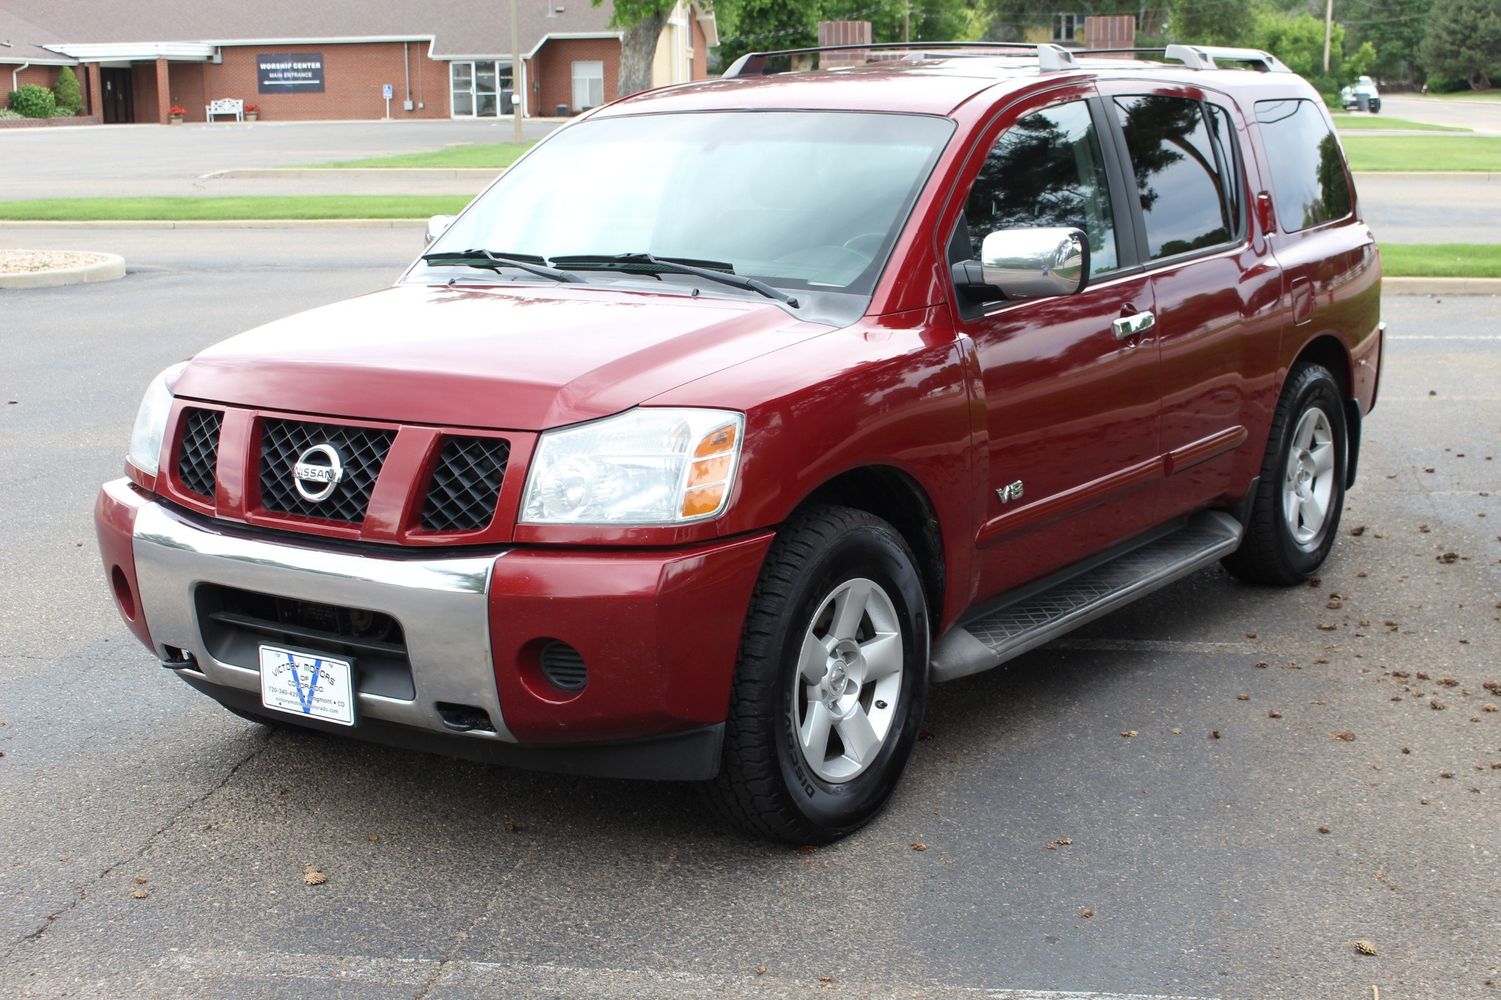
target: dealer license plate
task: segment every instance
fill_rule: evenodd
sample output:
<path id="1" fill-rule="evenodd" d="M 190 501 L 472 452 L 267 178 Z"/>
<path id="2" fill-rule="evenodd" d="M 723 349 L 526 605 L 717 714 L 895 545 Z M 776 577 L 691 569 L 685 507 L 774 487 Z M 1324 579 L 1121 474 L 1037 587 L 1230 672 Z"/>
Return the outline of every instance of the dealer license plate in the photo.
<path id="1" fill-rule="evenodd" d="M 354 725 L 355 694 L 353 689 L 354 671 L 351 661 L 332 658 L 318 654 L 267 645 L 259 647 L 262 702 L 266 708 L 344 725 Z"/>

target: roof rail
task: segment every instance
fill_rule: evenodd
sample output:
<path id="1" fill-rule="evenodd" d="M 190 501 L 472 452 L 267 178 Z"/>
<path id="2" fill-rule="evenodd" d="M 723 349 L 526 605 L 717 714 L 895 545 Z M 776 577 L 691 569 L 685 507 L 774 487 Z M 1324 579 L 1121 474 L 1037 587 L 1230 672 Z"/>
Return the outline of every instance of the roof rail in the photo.
<path id="1" fill-rule="evenodd" d="M 770 58 L 844 51 L 890 50 L 915 52 L 938 51 L 951 52 L 955 55 L 972 55 L 989 54 L 990 50 L 1007 50 L 1036 53 L 1041 72 L 1055 72 L 1074 68 L 1077 64 L 1071 51 L 1055 44 L 1014 43 L 1008 42 L 877 42 L 806 47 L 781 50 L 749 52 L 737 59 L 721 76 L 725 79 L 770 75 L 767 65 Z M 968 52 L 952 50 L 981 50 Z"/>
<path id="2" fill-rule="evenodd" d="M 1270 53 L 1259 49 L 1174 44 L 1166 46 L 1163 53 L 1166 59 L 1179 61 L 1189 68 L 1201 70 L 1212 70 L 1218 68 L 1217 60 L 1246 63 L 1263 72 L 1293 72 L 1287 66 Z"/>
<path id="3" fill-rule="evenodd" d="M 1198 70 L 1210 70 L 1219 68 L 1215 59 L 1249 64 L 1264 72 L 1293 72 L 1287 66 L 1268 52 L 1256 49 L 1173 44 L 1165 47 L 1102 48 L 1075 50 L 1076 55 L 1108 55 L 1161 53 L 1165 59 L 1180 62 L 1187 68 Z"/>

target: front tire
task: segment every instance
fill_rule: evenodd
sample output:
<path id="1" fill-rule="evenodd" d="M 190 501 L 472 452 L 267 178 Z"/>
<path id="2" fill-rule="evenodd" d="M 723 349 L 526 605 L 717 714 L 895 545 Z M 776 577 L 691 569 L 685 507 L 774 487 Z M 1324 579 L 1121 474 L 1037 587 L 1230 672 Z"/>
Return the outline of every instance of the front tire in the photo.
<path id="1" fill-rule="evenodd" d="M 1288 586 L 1305 581 L 1320 567 L 1332 549 L 1342 511 L 1347 473 L 1348 438 L 1342 396 L 1335 377 L 1320 364 L 1304 364 L 1291 371 L 1276 409 L 1245 535 L 1239 548 L 1222 562 L 1231 573 L 1245 581 Z"/>
<path id="2" fill-rule="evenodd" d="M 894 789 L 914 746 L 926 701 L 929 634 L 925 596 L 912 553 L 900 535 L 882 519 L 852 508 L 828 506 L 807 509 L 788 522 L 772 547 L 753 595 L 743 635 L 727 723 L 721 774 L 708 787 L 710 799 L 722 816 L 756 836 L 800 844 L 830 842 L 864 825 L 880 811 Z"/>

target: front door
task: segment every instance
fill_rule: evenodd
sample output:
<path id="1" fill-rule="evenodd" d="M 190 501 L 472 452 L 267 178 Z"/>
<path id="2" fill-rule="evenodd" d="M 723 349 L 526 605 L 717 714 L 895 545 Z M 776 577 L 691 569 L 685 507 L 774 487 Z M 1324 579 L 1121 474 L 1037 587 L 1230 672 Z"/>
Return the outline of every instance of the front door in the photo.
<path id="1" fill-rule="evenodd" d="M 103 68 L 100 72 L 102 93 L 101 102 L 103 122 L 107 124 L 118 123 L 130 123 L 134 121 L 133 110 L 132 74 L 129 68 Z"/>
<path id="2" fill-rule="evenodd" d="M 996 138 L 969 192 L 960 226 L 967 228 L 967 240 L 956 235 L 954 252 L 978 256 L 984 235 L 999 230 L 1035 227 L 1074 227 L 1085 231 L 1091 250 L 1090 285 L 1078 295 L 990 304 L 961 317 L 959 329 L 973 340 L 983 376 L 988 465 L 987 510 L 979 536 L 982 598 L 995 595 L 1065 566 L 1152 526 L 1161 476 L 1157 343 L 1151 331 L 1128 335 L 1116 320 L 1153 312 L 1152 281 L 1134 265 L 1134 243 L 1123 208 L 1121 179 L 1110 170 L 1112 150 L 1100 140 L 1106 124 L 1100 102 L 1081 90 L 1066 99 L 1056 97 L 1023 114 Z"/>

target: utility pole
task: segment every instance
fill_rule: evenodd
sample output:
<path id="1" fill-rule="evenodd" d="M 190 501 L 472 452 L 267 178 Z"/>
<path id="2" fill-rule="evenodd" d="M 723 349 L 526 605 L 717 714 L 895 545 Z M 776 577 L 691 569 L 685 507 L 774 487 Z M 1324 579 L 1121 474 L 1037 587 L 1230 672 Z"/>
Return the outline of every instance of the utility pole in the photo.
<path id="1" fill-rule="evenodd" d="M 1323 71 L 1326 76 L 1330 70 L 1330 62 L 1332 31 L 1332 18 L 1333 0 L 1326 0 L 1326 16 L 1323 55 Z"/>
<path id="2" fill-rule="evenodd" d="M 511 112 L 514 124 L 514 142 L 519 145 L 523 142 L 521 104 L 522 68 L 520 54 L 518 0 L 510 0 L 510 26 L 512 37 L 512 64 L 511 68 L 512 84 L 512 103 Z M 1327 44 L 1326 46 L 1326 65 L 1327 63 Z"/>

